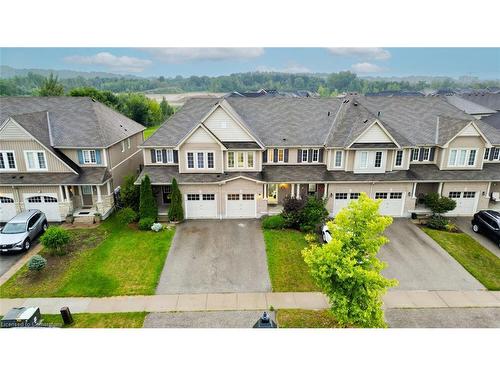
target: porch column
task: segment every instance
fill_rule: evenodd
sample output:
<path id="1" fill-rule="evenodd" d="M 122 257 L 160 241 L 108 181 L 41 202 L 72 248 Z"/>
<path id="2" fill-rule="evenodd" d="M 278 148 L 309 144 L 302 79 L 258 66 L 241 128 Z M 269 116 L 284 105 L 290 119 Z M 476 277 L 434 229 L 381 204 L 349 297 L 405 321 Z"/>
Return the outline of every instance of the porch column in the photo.
<path id="1" fill-rule="evenodd" d="M 61 185 L 59 185 L 59 191 L 61 199 L 61 201 L 66 202 L 67 200 L 67 196 L 66 194 L 66 198 L 64 198 L 65 196 L 63 193 L 63 189 Z"/>
<path id="2" fill-rule="evenodd" d="M 96 185 L 97 193 L 97 202 L 100 203 L 102 202 L 101 191 L 101 186 L 97 185 Z"/>
<path id="3" fill-rule="evenodd" d="M 300 184 L 297 184 L 296 198 L 299 199 L 301 199 L 300 192 Z"/>
<path id="4" fill-rule="evenodd" d="M 264 192 L 264 199 L 267 199 L 268 198 L 267 189 L 267 184 L 264 184 L 263 186 L 264 190 L 263 188 Z"/>
<path id="5" fill-rule="evenodd" d="M 294 197 L 295 191 L 295 184 L 291 184 L 291 197 Z"/>
<path id="6" fill-rule="evenodd" d="M 438 194 L 441 196 L 442 195 L 443 183 L 444 182 L 440 182 L 438 188 Z"/>
<path id="7" fill-rule="evenodd" d="M 79 196 L 82 197 L 82 192 L 81 185 L 78 185 Z"/>
<path id="8" fill-rule="evenodd" d="M 109 181 L 108 180 L 106 184 L 107 188 L 107 194 L 108 196 L 111 195 L 111 189 Z"/>
<path id="9" fill-rule="evenodd" d="M 492 181 L 488 182 L 488 185 L 486 193 L 486 198 L 490 199 L 488 198 L 490 198 L 491 185 L 492 183 L 490 182 Z"/>
<path id="10" fill-rule="evenodd" d="M 415 183 L 417 182 L 413 183 L 412 192 L 412 198 L 415 199 L 416 197 L 416 191 L 417 183 Z"/>
<path id="11" fill-rule="evenodd" d="M 327 185 L 325 182 L 324 187 L 323 199 L 326 199 L 328 195 L 327 191 L 328 187 L 328 183 Z"/>
<path id="12" fill-rule="evenodd" d="M 67 201 L 70 201 L 69 191 L 67 185 L 64 185 L 64 190 L 66 195 Z"/>

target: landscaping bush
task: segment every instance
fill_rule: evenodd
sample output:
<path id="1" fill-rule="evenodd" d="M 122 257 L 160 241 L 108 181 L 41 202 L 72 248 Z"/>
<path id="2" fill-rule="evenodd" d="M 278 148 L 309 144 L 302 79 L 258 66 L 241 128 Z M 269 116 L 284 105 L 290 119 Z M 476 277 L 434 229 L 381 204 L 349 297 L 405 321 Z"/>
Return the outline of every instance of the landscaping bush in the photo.
<path id="1" fill-rule="evenodd" d="M 30 258 L 27 264 L 29 270 L 32 271 L 40 271 L 46 267 L 47 261 L 45 258 L 40 255 L 37 254 Z"/>
<path id="2" fill-rule="evenodd" d="M 129 224 L 137 220 L 137 213 L 130 207 L 126 207 L 122 209 L 117 213 L 117 220 L 121 223 L 125 225 Z"/>
<path id="3" fill-rule="evenodd" d="M 156 220 L 158 212 L 157 207 L 156 201 L 153 194 L 150 179 L 148 175 L 145 175 L 141 183 L 140 190 L 139 215 L 141 219 L 147 218 L 151 218 L 154 222 Z"/>
<path id="4" fill-rule="evenodd" d="M 262 221 L 262 228 L 267 229 L 284 229 L 286 226 L 286 222 L 283 216 L 281 215 L 274 215 L 276 216 L 271 216 L 265 217 Z"/>
<path id="5" fill-rule="evenodd" d="M 138 226 L 140 230 L 150 230 L 154 223 L 154 219 L 147 217 L 145 218 L 141 218 L 139 221 L 139 222 Z"/>
<path id="6" fill-rule="evenodd" d="M 151 230 L 157 232 L 158 232 L 163 229 L 163 225 L 159 223 L 155 223 L 151 226 Z"/>
<path id="7" fill-rule="evenodd" d="M 448 224 L 448 219 L 439 215 L 432 215 L 427 222 L 427 227 L 434 229 L 440 230 L 444 230 L 449 223 Z"/>
<path id="8" fill-rule="evenodd" d="M 449 232 L 459 232 L 459 230 L 457 226 L 453 223 L 448 222 L 445 226 L 445 230 Z"/>
<path id="9" fill-rule="evenodd" d="M 56 226 L 50 226 L 46 231 L 40 238 L 40 241 L 44 247 L 48 249 L 51 255 L 64 255 L 66 252 L 66 246 L 70 241 L 71 238 L 69 233 L 66 229 Z"/>
<path id="10" fill-rule="evenodd" d="M 299 226 L 301 231 L 308 232 L 314 232 L 318 230 L 321 224 L 325 221 L 328 216 L 328 212 L 325 206 L 326 202 L 322 199 L 314 197 L 309 197 L 306 203 L 303 208 L 300 212 L 300 219 Z"/>
<path id="11" fill-rule="evenodd" d="M 133 175 L 129 175 L 124 177 L 124 181 L 121 186 L 120 193 L 120 199 L 124 207 L 131 207 L 136 213 L 139 209 L 140 190 L 139 186 L 133 184 L 137 178 Z"/>
<path id="12" fill-rule="evenodd" d="M 424 198 L 424 202 L 427 207 L 434 213 L 432 214 L 440 215 L 456 208 L 456 201 L 450 198 L 441 196 L 437 193 L 428 193 Z"/>
<path id="13" fill-rule="evenodd" d="M 171 197 L 171 201 L 168 212 L 168 217 L 170 221 L 182 221 L 184 218 L 182 203 L 182 196 L 177 183 L 175 177 L 172 181 Z"/>
<path id="14" fill-rule="evenodd" d="M 306 202 L 304 200 L 295 198 L 296 197 L 292 197 L 286 196 L 283 202 L 283 210 L 282 215 L 286 223 L 286 226 L 290 228 L 299 229 L 301 221 L 301 212 Z"/>

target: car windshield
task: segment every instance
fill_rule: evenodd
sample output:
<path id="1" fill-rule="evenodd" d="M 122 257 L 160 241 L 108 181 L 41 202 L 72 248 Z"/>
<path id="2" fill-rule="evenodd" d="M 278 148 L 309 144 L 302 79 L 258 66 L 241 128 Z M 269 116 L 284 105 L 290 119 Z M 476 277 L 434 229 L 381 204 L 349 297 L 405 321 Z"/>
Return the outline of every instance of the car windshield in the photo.
<path id="1" fill-rule="evenodd" d="M 7 223 L 3 229 L 2 229 L 1 233 L 6 234 L 14 234 L 21 233 L 25 232 L 25 224 L 23 223 Z"/>

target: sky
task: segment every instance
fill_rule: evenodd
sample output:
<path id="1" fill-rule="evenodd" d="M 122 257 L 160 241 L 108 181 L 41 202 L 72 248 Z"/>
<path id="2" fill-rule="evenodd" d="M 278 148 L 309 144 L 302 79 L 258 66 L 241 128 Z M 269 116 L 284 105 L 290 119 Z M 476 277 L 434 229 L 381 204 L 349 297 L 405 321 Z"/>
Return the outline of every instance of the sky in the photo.
<path id="1" fill-rule="evenodd" d="M 294 73 L 328 73 L 349 70 L 363 76 L 399 77 L 420 75 L 427 76 L 446 76 L 456 78 L 463 76 L 471 76 L 483 79 L 500 79 L 500 48 L 1 48 L 0 53 L 0 64 L 18 68 L 64 69 L 90 72 L 94 71 L 136 75 L 146 77 L 162 75 L 166 77 L 200 75 L 216 76 L 242 72 L 261 71 L 270 71 Z"/>

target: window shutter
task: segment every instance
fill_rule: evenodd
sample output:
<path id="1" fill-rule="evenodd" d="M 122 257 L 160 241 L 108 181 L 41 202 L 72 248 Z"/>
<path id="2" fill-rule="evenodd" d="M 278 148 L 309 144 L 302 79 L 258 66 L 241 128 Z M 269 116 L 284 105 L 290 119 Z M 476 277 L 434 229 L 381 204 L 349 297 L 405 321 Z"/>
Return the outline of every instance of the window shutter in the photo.
<path id="1" fill-rule="evenodd" d="M 272 160 L 276 163 L 278 160 L 278 149 L 274 149 L 273 154 L 274 154 L 273 159 L 275 160 Z"/>
<path id="2" fill-rule="evenodd" d="M 267 163 L 267 152 L 269 151 L 265 150 L 262 152 L 262 155 L 263 163 Z"/>
<path id="3" fill-rule="evenodd" d="M 302 162 L 302 150 L 300 149 L 298 149 L 297 154 L 297 162 L 300 163 Z"/>
<path id="4" fill-rule="evenodd" d="M 491 147 L 490 150 L 489 160 L 492 161 L 494 158 L 495 149 L 496 149 L 495 147 Z"/>
<path id="5" fill-rule="evenodd" d="M 151 161 L 152 163 L 156 163 L 156 157 L 155 150 L 153 149 L 151 149 Z"/>
<path id="6" fill-rule="evenodd" d="M 308 152 L 308 162 L 311 163 L 312 161 L 312 149 L 309 149 Z"/>
<path id="7" fill-rule="evenodd" d="M 167 151 L 166 149 L 162 149 L 162 157 L 163 163 L 167 163 Z"/>
<path id="8" fill-rule="evenodd" d="M 82 150 L 78 150 L 77 152 L 78 156 L 78 160 L 79 164 L 83 164 L 84 162 L 83 158 L 83 154 Z"/>
<path id="9" fill-rule="evenodd" d="M 323 162 L 323 154 L 324 150 L 322 149 L 320 149 L 319 152 L 319 161 L 320 163 Z"/>
<path id="10" fill-rule="evenodd" d="M 418 159 L 419 161 L 423 161 L 423 148 L 420 148 L 419 151 L 419 157 Z"/>
<path id="11" fill-rule="evenodd" d="M 96 162 L 99 166 L 101 163 L 101 150 L 95 150 L 96 160 Z"/>
<path id="12" fill-rule="evenodd" d="M 284 152 L 284 162 L 287 163 L 288 163 L 289 155 L 289 149 L 285 149 Z"/>
<path id="13" fill-rule="evenodd" d="M 432 161 L 434 161 L 435 151 L 435 147 L 432 147 L 430 150 L 429 160 Z"/>
<path id="14" fill-rule="evenodd" d="M 178 163 L 178 150 L 173 150 L 173 159 L 174 163 Z"/>

